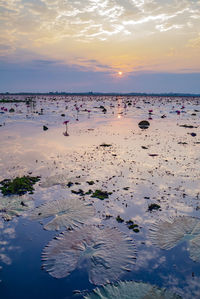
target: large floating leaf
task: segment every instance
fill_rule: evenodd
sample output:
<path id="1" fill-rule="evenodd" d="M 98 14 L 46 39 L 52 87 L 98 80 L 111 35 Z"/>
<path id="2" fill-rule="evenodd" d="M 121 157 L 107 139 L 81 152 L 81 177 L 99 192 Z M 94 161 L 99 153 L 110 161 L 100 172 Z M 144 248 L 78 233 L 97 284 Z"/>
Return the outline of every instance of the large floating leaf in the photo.
<path id="1" fill-rule="evenodd" d="M 78 227 L 85 223 L 88 219 L 94 215 L 94 209 L 92 205 L 85 202 L 79 199 L 71 199 L 63 199 L 51 201 L 44 204 L 36 208 L 31 214 L 31 219 L 36 220 L 47 218 L 53 216 L 53 219 L 44 226 L 45 229 L 50 230 L 58 230 L 63 227 L 71 228 Z"/>
<path id="2" fill-rule="evenodd" d="M 89 226 L 84 226 L 80 229 L 72 231 L 67 231 L 59 235 L 57 239 L 53 239 L 43 251 L 44 268 L 48 271 L 51 276 L 58 278 L 63 278 L 70 274 L 74 269 L 83 267 L 87 269 L 89 277 L 91 283 L 99 285 L 113 281 L 115 281 L 126 271 L 130 270 L 136 256 L 135 249 L 132 239 L 123 234 L 115 228 L 101 227 L 91 225 Z"/>
<path id="3" fill-rule="evenodd" d="M 11 220 L 14 216 L 18 216 L 23 215 L 25 211 L 30 210 L 33 206 L 33 201 L 29 198 L 26 196 L 11 196 L 7 197 L 0 197 L 0 215 L 6 220 Z"/>
<path id="4" fill-rule="evenodd" d="M 125 299 L 181 299 L 181 297 L 168 291 L 165 289 L 161 289 L 146 283 L 129 281 L 121 281 L 115 284 L 108 284 L 102 287 L 98 288 L 97 288 L 89 294 L 83 297 L 86 299 L 112 299 L 116 298 Z"/>
<path id="5" fill-rule="evenodd" d="M 41 181 L 40 186 L 44 188 L 51 187 L 56 185 L 60 185 L 65 186 L 67 185 L 67 183 L 72 181 L 75 182 L 79 182 L 83 180 L 82 178 L 77 177 L 72 178 L 65 174 L 58 174 L 53 176 L 47 177 L 42 183 Z"/>
<path id="6" fill-rule="evenodd" d="M 186 216 L 178 216 L 180 217 L 173 218 L 167 221 L 160 221 L 154 224 L 151 229 L 150 236 L 153 243 L 163 249 L 170 249 L 176 246 L 177 244 L 186 240 L 189 242 L 189 246 L 190 256 L 194 261 L 200 261 L 200 219 L 192 217 Z"/>
<path id="7" fill-rule="evenodd" d="M 91 293 L 85 296 L 84 295 L 84 299 L 114 299 L 118 298 L 123 299 L 181 299 L 181 297 L 168 291 L 165 289 L 161 289 L 146 283 L 130 281 L 121 281 L 115 284 L 108 284 L 99 288 L 94 289 Z"/>

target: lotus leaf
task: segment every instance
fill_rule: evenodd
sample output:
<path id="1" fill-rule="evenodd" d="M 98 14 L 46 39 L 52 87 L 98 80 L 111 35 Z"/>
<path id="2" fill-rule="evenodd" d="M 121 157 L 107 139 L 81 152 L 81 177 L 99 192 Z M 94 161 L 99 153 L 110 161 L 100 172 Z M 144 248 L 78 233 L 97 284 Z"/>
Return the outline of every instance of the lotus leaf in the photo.
<path id="1" fill-rule="evenodd" d="M 44 269 L 52 276 L 56 278 L 62 278 L 68 276 L 74 269 L 83 267 L 87 269 L 89 277 L 89 281 L 94 284 L 99 285 L 114 281 L 115 281 L 126 271 L 130 270 L 133 263 L 136 257 L 135 248 L 132 239 L 125 235 L 115 228 L 102 227 L 90 225 L 71 231 L 66 231 L 58 236 L 57 239 L 53 239 L 45 248 L 43 252 Z"/>
<path id="2" fill-rule="evenodd" d="M 84 295 L 84 299 L 113 299 L 117 298 L 124 299 L 181 299 L 181 297 L 168 291 L 165 289 L 161 289 L 146 283 L 130 281 L 119 281 L 118 283 L 114 284 L 108 284 L 99 288 L 94 289 L 91 293 L 85 296 Z"/>
<path id="3" fill-rule="evenodd" d="M 61 200 L 56 200 L 48 202 L 38 207 L 32 212 L 30 216 L 32 220 L 37 220 L 46 218 L 54 216 L 52 217 L 54 218 L 43 227 L 48 230 L 58 230 L 62 227 L 73 228 L 78 227 L 85 223 L 88 219 L 94 215 L 94 209 L 92 205 L 85 202 L 79 199 L 59 199 Z"/>
<path id="4" fill-rule="evenodd" d="M 191 259 L 195 261 L 200 261 L 200 219 L 194 217 L 186 216 L 178 216 L 180 217 L 173 218 L 167 221 L 160 221 L 154 224 L 150 232 L 150 237 L 154 244 L 158 246 L 162 249 L 170 249 L 174 247 L 179 243 L 185 241 L 189 241 L 189 250 Z"/>
<path id="5" fill-rule="evenodd" d="M 30 210 L 33 206 L 33 202 L 30 197 L 24 196 L 11 196 L 7 197 L 0 197 L 0 213 L 5 220 L 11 220 L 14 216 L 18 216 L 22 215 L 25 211 Z"/>

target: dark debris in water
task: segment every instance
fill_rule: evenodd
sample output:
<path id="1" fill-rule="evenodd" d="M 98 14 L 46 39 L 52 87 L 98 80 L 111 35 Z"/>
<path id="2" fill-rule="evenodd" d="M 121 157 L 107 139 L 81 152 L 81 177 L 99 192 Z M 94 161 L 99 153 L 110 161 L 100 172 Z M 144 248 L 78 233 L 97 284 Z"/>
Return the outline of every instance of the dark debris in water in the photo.
<path id="1" fill-rule="evenodd" d="M 179 125 L 180 127 L 189 128 L 197 128 L 197 127 L 192 125 L 188 125 L 184 124 L 185 125 Z"/>
<path id="2" fill-rule="evenodd" d="M 99 146 L 104 147 L 111 147 L 113 145 L 109 144 L 103 143 Z"/>
<path id="3" fill-rule="evenodd" d="M 156 204 L 157 203 L 153 203 L 148 206 L 148 211 L 150 211 L 150 212 L 154 210 L 159 210 L 161 208 L 160 205 Z"/>

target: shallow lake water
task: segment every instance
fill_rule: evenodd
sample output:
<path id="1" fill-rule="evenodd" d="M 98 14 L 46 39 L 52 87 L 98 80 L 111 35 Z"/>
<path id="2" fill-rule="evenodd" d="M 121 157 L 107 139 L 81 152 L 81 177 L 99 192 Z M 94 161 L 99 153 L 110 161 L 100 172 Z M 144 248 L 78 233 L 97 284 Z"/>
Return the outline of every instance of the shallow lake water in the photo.
<path id="1" fill-rule="evenodd" d="M 91 253 L 87 250 L 74 267 L 60 260 L 57 267 L 68 267 L 66 277 L 54 278 L 42 262 L 42 254 L 48 243 L 67 228 L 60 227 L 56 230 L 44 229 L 52 215 L 43 219 L 33 219 L 31 215 L 39 205 L 55 201 L 80 199 L 85 204 L 91 204 L 95 211 L 91 217 L 86 217 L 83 226 L 66 231 L 66 239 L 83 229 L 100 230 L 100 234 L 105 231 L 110 233 L 112 228 L 119 233 L 119 246 L 110 245 L 109 268 L 115 273 L 127 254 L 125 246 L 120 250 L 120 238 L 127 237 L 133 246 L 134 262 L 128 271 L 123 270 L 118 276 L 109 274 L 108 282 L 127 281 L 134 281 L 146 283 L 169 290 L 185 298 L 200 298 L 200 238 L 199 151 L 199 123 L 200 111 L 198 98 L 164 97 L 54 96 L 35 96 L 28 100 L 23 96 L 6 96 L 0 105 L 0 181 L 29 175 L 42 177 L 34 186 L 34 193 L 20 197 L 31 202 L 30 206 L 18 216 L 14 215 L 9 219 L 5 219 L 5 213 L 9 213 L 9 209 L 3 208 L 2 202 L 11 198 L 0 193 L 0 298 L 81 298 L 98 286 L 104 284 L 102 275 L 98 272 L 91 274 L 91 265 L 88 257 Z M 107 199 L 100 199 L 92 196 L 96 190 L 101 190 L 108 193 Z M 137 124 L 143 120 L 149 121 L 149 128 L 141 129 Z M 74 252 L 70 251 L 72 260 L 77 253 L 73 246 Z M 97 258 L 94 264 L 98 267 L 101 262 Z M 112 255 L 118 254 L 118 258 L 112 261 Z M 92 280 L 90 275 L 96 278 Z"/>

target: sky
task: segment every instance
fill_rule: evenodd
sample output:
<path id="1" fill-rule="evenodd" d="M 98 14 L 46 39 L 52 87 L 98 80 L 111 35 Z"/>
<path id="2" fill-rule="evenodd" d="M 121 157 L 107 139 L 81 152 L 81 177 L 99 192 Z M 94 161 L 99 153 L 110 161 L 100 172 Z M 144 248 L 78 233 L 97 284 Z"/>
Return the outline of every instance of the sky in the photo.
<path id="1" fill-rule="evenodd" d="M 21 91 L 42 92 L 54 91 L 85 92 L 89 91 L 98 92 L 160 92 L 200 93 L 200 1 L 196 0 L 80 0 L 0 0 L 0 92 L 17 92 Z"/>

